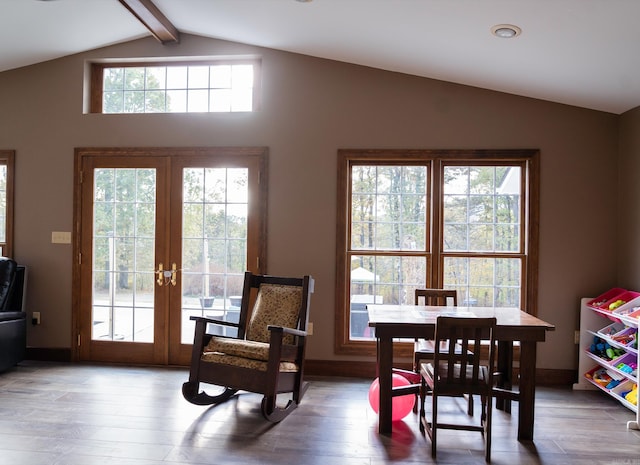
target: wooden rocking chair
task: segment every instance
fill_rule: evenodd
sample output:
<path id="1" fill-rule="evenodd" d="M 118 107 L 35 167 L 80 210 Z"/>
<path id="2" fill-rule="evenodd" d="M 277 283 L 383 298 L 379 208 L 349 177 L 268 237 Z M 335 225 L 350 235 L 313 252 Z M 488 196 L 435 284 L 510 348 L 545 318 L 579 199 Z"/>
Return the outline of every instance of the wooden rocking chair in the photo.
<path id="1" fill-rule="evenodd" d="M 309 276 L 302 278 L 291 278 L 257 275 L 247 272 L 245 276 L 239 321 L 235 323 L 202 317 L 191 317 L 196 323 L 189 381 L 183 384 L 182 392 L 186 400 L 197 405 L 208 405 L 224 402 L 242 390 L 264 395 L 261 407 L 263 416 L 269 421 L 278 422 L 285 418 L 300 402 L 307 387 L 304 377 L 304 363 L 310 295 L 313 291 L 314 280 Z M 237 328 L 237 337 L 215 336 L 206 332 L 209 324 L 221 325 Z M 201 382 L 224 388 L 220 394 L 210 395 L 198 389 Z M 276 402 L 277 394 L 291 393 L 291 398 L 285 406 L 278 406 Z M 249 302 L 255 302 L 251 311 Z"/>

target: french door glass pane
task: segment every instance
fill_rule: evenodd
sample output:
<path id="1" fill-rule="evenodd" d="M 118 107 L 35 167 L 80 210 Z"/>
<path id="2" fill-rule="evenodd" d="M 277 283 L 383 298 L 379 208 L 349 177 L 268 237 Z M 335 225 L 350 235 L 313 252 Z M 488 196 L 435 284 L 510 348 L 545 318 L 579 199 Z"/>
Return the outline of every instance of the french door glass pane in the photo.
<path id="1" fill-rule="evenodd" d="M 350 335 L 351 339 L 366 338 L 371 338 L 373 335 L 368 327 L 368 317 L 366 305 L 372 303 L 414 305 L 414 289 L 425 287 L 425 281 L 427 261 L 426 257 L 395 256 L 379 256 L 355 255 L 351 257 L 350 294 Z"/>
<path id="2" fill-rule="evenodd" d="M 182 273 L 182 320 L 181 343 L 188 344 L 193 342 L 194 325 L 189 316 L 204 316 L 237 322 L 244 275 L 247 265 L 248 168 L 184 168 L 183 176 Z M 235 332 L 217 327 L 214 332 L 231 335 Z"/>
<path id="3" fill-rule="evenodd" d="M 156 173 L 155 169 L 127 169 L 102 168 L 94 170 L 92 313 L 92 339 L 97 340 L 140 342 L 153 342 L 154 274 Z"/>
<path id="4" fill-rule="evenodd" d="M 520 298 L 522 267 L 522 260 L 518 258 L 495 258 L 445 257 L 444 262 L 444 288 L 457 290 L 459 306 L 478 306 L 515 307 L 520 308 Z"/>

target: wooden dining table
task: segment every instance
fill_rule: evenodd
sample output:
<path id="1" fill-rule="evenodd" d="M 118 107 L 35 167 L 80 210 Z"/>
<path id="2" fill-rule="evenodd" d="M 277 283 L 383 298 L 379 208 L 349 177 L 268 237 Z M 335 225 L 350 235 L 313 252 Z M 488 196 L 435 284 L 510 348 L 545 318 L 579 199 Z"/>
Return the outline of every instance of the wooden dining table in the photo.
<path id="1" fill-rule="evenodd" d="M 518 418 L 518 440 L 532 440 L 534 431 L 534 418 L 536 355 L 537 343 L 545 341 L 546 332 L 554 330 L 555 326 L 516 308 L 482 307 L 468 307 L 368 304 L 367 308 L 370 327 L 374 328 L 377 342 L 377 367 L 379 382 L 379 433 L 387 435 L 392 434 L 392 396 L 405 394 L 410 391 L 405 387 L 393 389 L 392 383 L 394 339 L 404 338 L 411 339 L 419 338 L 432 339 L 434 335 L 437 316 L 449 316 L 465 318 L 474 317 L 496 317 L 495 338 L 498 342 L 498 351 L 497 370 L 504 375 L 496 391 L 496 400 L 519 401 Z M 515 342 L 519 342 L 520 350 L 518 391 L 512 391 L 510 377 L 513 357 L 511 353 Z"/>

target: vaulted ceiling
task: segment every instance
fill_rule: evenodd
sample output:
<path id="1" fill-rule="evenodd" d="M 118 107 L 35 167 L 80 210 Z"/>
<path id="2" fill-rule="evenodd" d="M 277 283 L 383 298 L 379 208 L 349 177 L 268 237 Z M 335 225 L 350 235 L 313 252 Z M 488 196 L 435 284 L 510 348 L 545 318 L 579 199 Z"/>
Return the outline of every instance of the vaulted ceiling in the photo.
<path id="1" fill-rule="evenodd" d="M 640 1 L 635 0 L 223 0 L 152 0 L 159 11 L 179 32 L 272 48 L 436 79 L 619 114 L 640 105 L 640 56 L 636 48 L 640 43 Z M 148 36 L 151 32 L 118 0 L 0 0 L 0 72 L 72 54 Z M 517 38 L 505 39 L 491 35 L 491 27 L 501 23 L 514 24 L 523 30 Z M 126 0 L 132 4 L 149 4 L 151 0 Z"/>

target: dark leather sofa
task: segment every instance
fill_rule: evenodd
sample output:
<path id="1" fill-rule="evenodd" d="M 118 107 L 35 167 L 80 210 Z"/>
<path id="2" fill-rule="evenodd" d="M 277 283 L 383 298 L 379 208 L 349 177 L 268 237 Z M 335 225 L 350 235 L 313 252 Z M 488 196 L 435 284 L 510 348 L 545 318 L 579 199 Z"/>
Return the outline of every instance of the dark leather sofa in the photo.
<path id="1" fill-rule="evenodd" d="M 0 372 L 5 371 L 24 359 L 26 348 L 26 314 L 23 310 L 22 305 L 26 270 L 24 266 L 20 266 L 12 259 L 0 257 Z"/>

